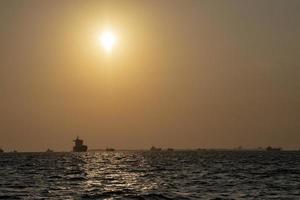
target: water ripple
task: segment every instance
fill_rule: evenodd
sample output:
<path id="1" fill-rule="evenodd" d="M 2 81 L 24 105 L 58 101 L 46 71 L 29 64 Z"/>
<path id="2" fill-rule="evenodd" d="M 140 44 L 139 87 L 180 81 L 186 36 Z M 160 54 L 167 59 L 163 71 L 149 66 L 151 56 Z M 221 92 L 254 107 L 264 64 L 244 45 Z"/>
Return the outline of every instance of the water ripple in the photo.
<path id="1" fill-rule="evenodd" d="M 85 153 L 55 153 L 51 154 L 39 153 L 0 154 L 0 199 L 108 199 L 218 199 L 300 199 L 300 152 L 280 152 L 276 153 L 264 152 L 191 152 L 107 152 Z"/>

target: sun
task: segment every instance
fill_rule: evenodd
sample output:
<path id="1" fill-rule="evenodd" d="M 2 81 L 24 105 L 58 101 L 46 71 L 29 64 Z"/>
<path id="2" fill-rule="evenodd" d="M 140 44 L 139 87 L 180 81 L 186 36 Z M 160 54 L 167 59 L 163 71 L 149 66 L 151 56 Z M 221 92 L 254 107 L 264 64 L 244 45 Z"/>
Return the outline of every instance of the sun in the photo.
<path id="1" fill-rule="evenodd" d="M 99 41 L 102 47 L 103 47 L 105 51 L 110 52 L 111 52 L 114 47 L 116 43 L 117 39 L 114 33 L 110 31 L 107 31 L 103 32 L 100 36 Z"/>

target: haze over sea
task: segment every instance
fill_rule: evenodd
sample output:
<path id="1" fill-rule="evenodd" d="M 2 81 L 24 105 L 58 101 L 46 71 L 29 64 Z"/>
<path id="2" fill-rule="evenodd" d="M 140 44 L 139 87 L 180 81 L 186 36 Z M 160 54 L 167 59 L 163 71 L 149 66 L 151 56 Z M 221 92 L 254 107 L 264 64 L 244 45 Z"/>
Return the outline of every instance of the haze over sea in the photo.
<path id="1" fill-rule="evenodd" d="M 300 152 L 285 151 L 281 152 L 249 151 L 196 151 L 152 152 L 148 151 L 120 152 L 110 152 L 66 153 L 8 153 L 0 154 L 0 199 L 133 199 L 300 199 Z"/>

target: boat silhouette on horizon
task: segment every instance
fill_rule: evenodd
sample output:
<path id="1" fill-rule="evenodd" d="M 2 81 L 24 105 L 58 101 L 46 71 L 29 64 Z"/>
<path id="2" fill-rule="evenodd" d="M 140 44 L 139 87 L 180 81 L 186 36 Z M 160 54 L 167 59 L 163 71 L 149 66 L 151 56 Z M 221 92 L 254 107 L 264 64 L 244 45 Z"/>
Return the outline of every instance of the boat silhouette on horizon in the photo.
<path id="1" fill-rule="evenodd" d="M 271 146 L 268 146 L 266 149 L 266 151 L 280 151 L 283 149 L 279 147 L 277 148 L 275 148 Z"/>
<path id="2" fill-rule="evenodd" d="M 150 149 L 150 151 L 162 151 L 162 149 L 160 148 L 154 147 L 156 146 L 152 146 Z"/>
<path id="3" fill-rule="evenodd" d="M 111 151 L 115 151 L 115 149 L 113 148 L 106 148 L 106 151 L 113 152 Z"/>
<path id="4" fill-rule="evenodd" d="M 54 151 L 48 148 L 45 152 L 48 153 L 53 153 Z"/>

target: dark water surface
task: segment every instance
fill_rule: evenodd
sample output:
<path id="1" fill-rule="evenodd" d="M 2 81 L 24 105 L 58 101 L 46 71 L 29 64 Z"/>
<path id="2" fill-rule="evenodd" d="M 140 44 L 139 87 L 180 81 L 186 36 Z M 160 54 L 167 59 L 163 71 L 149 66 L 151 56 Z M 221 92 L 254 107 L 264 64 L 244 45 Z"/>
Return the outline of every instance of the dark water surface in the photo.
<path id="1" fill-rule="evenodd" d="M 22 153 L 16 154 L 10 153 L 0 154 L 0 199 L 105 199 L 109 200 L 118 199 L 247 199 L 300 199 L 300 152 L 195 152 L 109 152 L 87 153 Z"/>

